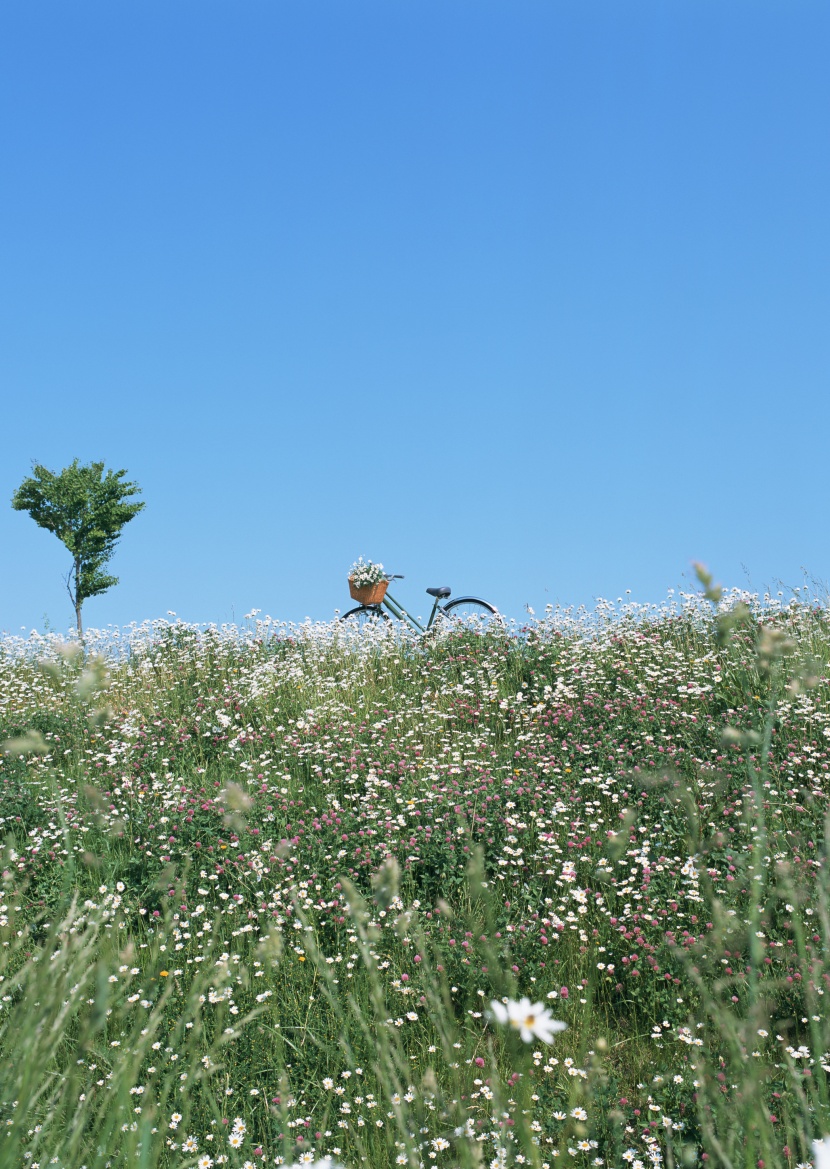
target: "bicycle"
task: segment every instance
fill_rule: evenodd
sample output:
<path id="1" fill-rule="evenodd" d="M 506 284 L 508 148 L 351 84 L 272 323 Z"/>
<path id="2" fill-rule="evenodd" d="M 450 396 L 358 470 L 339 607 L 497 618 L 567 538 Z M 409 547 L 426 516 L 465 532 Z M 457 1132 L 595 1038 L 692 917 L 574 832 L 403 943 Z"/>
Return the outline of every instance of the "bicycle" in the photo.
<path id="1" fill-rule="evenodd" d="M 391 621 L 385 609 L 397 619 L 407 624 L 417 632 L 425 634 L 445 623 L 471 624 L 482 627 L 500 616 L 495 606 L 479 598 L 468 596 L 458 597 L 446 604 L 441 604 L 453 591 L 447 586 L 426 588 L 426 593 L 434 598 L 433 608 L 425 626 L 415 618 L 387 591 L 381 601 L 375 604 L 359 605 L 342 615 L 340 621 L 354 621 L 360 626 Z M 385 577 L 388 582 L 405 578 L 401 575 L 396 574 Z"/>

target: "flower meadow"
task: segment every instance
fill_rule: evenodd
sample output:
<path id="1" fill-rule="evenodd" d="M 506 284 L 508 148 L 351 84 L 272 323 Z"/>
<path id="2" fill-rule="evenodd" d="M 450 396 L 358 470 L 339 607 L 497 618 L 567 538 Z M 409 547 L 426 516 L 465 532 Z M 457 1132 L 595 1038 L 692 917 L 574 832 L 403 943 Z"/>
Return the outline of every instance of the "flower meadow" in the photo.
<path id="1" fill-rule="evenodd" d="M 829 914 L 826 817 L 830 750 L 830 616 L 806 590 L 786 598 L 719 592 L 704 578 L 704 595 L 680 595 L 659 606 L 601 604 L 595 612 L 552 610 L 524 625 L 457 626 L 420 640 L 398 629 L 351 630 L 338 623 L 289 627 L 251 613 L 243 628 L 197 628 L 176 620 L 89 633 L 83 646 L 39 635 L 0 640 L 0 824 L 4 836 L 0 912 L 0 1166 L 111 1166 L 464 1166 L 663 1166 L 702 1164 L 767 1169 L 812 1164 L 812 1142 L 830 1134 Z"/>

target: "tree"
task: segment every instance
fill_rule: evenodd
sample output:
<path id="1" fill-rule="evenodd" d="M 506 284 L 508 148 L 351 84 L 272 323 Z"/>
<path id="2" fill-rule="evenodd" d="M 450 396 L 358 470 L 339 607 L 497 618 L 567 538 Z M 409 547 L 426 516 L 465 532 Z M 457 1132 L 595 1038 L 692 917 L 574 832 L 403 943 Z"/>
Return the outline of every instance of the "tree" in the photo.
<path id="1" fill-rule="evenodd" d="M 14 509 L 28 512 L 38 525 L 54 533 L 68 549 L 73 559 L 73 565 L 66 577 L 66 584 L 75 612 L 79 637 L 83 636 L 81 613 L 83 602 L 88 598 L 102 593 L 118 583 L 118 578 L 102 571 L 113 554 L 123 527 L 146 505 L 142 502 L 128 502 L 141 491 L 137 484 L 125 480 L 126 470 L 104 471 L 103 461 L 81 466 L 77 459 L 57 475 L 40 464 L 33 464 L 33 475 L 23 481 L 11 500 Z"/>

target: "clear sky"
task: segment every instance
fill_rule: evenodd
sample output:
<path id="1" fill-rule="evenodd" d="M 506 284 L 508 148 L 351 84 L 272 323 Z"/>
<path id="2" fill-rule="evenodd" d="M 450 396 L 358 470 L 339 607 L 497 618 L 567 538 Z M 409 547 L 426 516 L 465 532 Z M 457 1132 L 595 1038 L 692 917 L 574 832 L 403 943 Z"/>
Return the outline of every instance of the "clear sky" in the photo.
<path id="1" fill-rule="evenodd" d="M 147 509 L 126 528 L 112 567 L 122 583 L 84 608 L 87 624 L 129 623 L 175 611 L 187 621 L 228 621 L 255 607 L 279 619 L 328 618 L 347 603 L 346 568 L 360 553 L 407 575 L 399 593 L 418 612 L 426 585 L 482 594 L 512 616 L 553 603 L 592 605 L 597 596 L 659 602 L 699 558 L 725 583 L 761 589 L 830 578 L 827 530 L 830 333 L 830 6 L 821 0 L 122 0 L 9 0 L 0 11 L 0 371 L 3 440 L 0 467 L 0 629 L 69 628 L 65 548 L 7 502 L 36 459 L 57 471 L 76 457 L 125 469 L 142 486 Z"/>

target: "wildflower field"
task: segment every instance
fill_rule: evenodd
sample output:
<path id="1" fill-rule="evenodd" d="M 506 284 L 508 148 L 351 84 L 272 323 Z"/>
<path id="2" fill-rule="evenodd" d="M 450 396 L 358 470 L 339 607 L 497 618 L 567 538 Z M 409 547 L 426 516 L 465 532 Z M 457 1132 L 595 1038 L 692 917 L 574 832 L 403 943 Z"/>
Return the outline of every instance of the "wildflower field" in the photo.
<path id="1" fill-rule="evenodd" d="M 0 1167 L 345 1165 L 387 1166 L 722 1165 L 731 1169 L 807 1165 L 813 1140 L 830 1132 L 827 995 L 830 985 L 826 815 L 830 756 L 830 622 L 826 608 L 800 592 L 787 601 L 708 591 L 653 608 L 601 606 L 595 613 L 553 611 L 523 627 L 457 628 L 426 639 L 335 624 L 288 627 L 252 618 L 244 629 L 200 629 L 178 622 L 89 634 L 83 648 L 48 637 L 0 640 L 0 816 L 4 845 L 0 910 Z"/>

